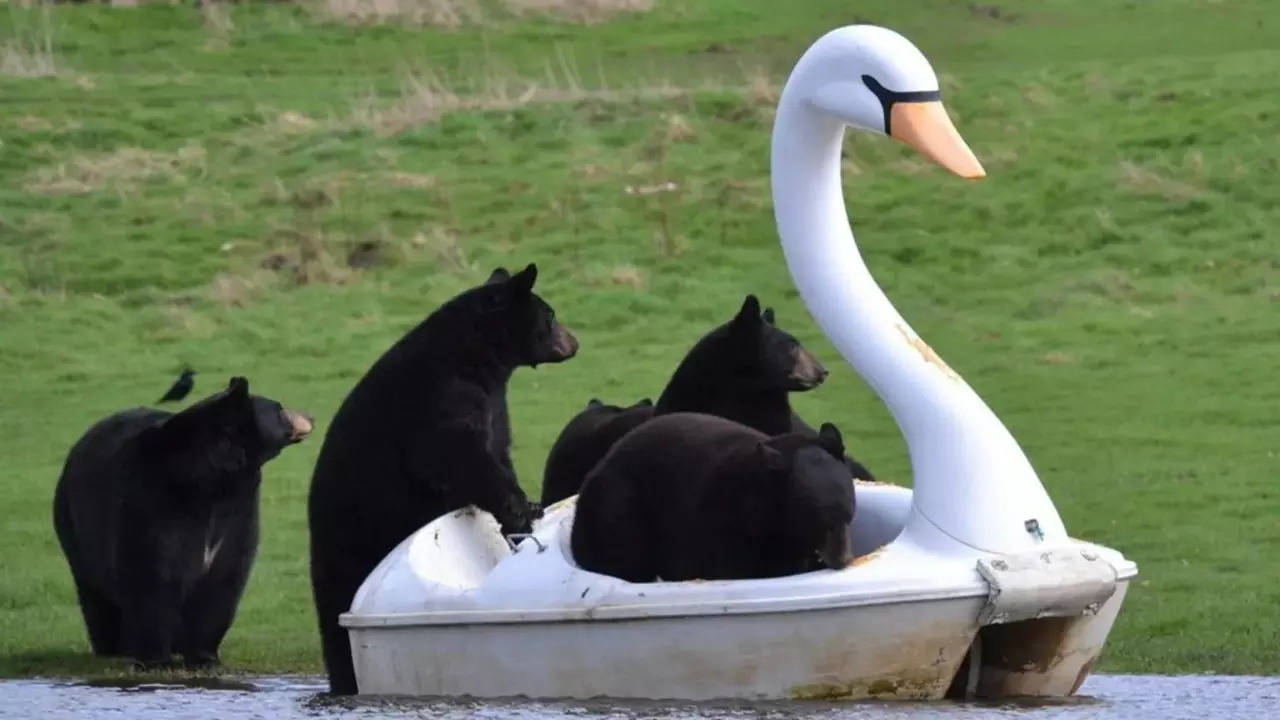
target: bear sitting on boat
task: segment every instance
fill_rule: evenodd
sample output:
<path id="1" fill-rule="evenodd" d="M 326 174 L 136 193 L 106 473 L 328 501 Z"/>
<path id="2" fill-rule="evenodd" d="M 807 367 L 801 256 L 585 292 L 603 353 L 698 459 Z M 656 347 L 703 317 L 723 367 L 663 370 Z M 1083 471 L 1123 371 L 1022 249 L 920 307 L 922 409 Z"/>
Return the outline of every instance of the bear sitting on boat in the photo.
<path id="1" fill-rule="evenodd" d="M 817 435 L 791 408 L 788 393 L 812 390 L 822 384 L 828 373 L 815 356 L 790 334 L 777 327 L 772 307 L 761 311 L 757 297 L 748 294 L 733 318 L 707 332 L 684 356 L 652 408 L 589 407 L 570 420 L 554 444 L 547 458 L 541 501 L 544 507 L 577 493 L 588 473 L 618 439 L 649 418 L 677 412 L 705 413 L 736 421 L 769 435 L 797 432 Z M 856 460 L 844 456 L 848 474 L 860 479 L 873 480 L 871 472 Z"/>
<path id="2" fill-rule="evenodd" d="M 730 420 L 700 413 L 675 413 L 653 419 L 624 436 L 590 473 L 578 497 L 571 537 L 574 560 L 584 569 L 634 582 L 766 578 L 802 573 L 819 567 L 842 569 L 851 559 L 849 528 L 854 510 L 853 488 L 843 461 L 843 442 L 838 430 L 828 422 L 816 434 L 792 433 L 770 436 Z"/>

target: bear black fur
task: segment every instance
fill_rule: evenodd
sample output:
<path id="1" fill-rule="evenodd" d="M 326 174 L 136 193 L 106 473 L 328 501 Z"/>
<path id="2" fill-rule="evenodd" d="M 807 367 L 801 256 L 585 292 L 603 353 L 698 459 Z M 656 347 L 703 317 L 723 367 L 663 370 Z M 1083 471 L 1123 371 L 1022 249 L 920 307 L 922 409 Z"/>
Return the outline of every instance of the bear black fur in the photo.
<path id="1" fill-rule="evenodd" d="M 755 295 L 748 295 L 734 318 L 704 335 L 686 355 L 677 367 L 655 405 L 655 417 L 676 412 L 700 412 L 730 419 L 769 435 L 791 432 L 793 415 L 787 393 L 812 389 L 824 381 L 828 373 L 815 356 L 791 335 L 774 326 L 772 310 L 763 316 Z"/>
<path id="2" fill-rule="evenodd" d="M 216 664 L 219 646 L 233 619 L 257 551 L 260 468 L 289 444 L 301 441 L 311 429 L 311 419 L 266 398 L 249 395 L 247 380 L 236 376 L 226 389 L 177 413 L 141 408 L 119 412 L 93 425 L 70 450 L 54 496 L 53 516 L 56 533 L 71 570 L 94 654 L 130 656 L 144 667 L 168 665 L 176 651 L 192 666 Z"/>
<path id="3" fill-rule="evenodd" d="M 543 507 L 576 494 L 588 473 L 616 441 L 633 429 L 651 418 L 653 414 L 652 399 L 646 398 L 628 407 L 604 404 L 594 397 L 584 409 L 566 425 L 550 450 L 544 472 L 541 501 Z"/>
<path id="4" fill-rule="evenodd" d="M 755 295 L 748 295 L 738 313 L 731 321 L 714 329 L 698 341 L 681 362 L 659 399 L 654 416 L 680 411 L 707 413 L 736 421 L 770 435 L 801 431 L 817 438 L 817 434 L 790 406 L 789 393 L 813 389 L 824 381 L 828 373 L 816 357 L 789 334 L 777 327 L 773 308 L 767 308 L 761 313 Z M 864 480 L 874 480 L 872 473 L 857 460 L 847 456 L 843 460 L 852 476 Z"/>
<path id="5" fill-rule="evenodd" d="M 798 431 L 818 436 L 790 407 L 789 392 L 809 390 L 821 384 L 828 373 L 818 360 L 792 336 L 776 327 L 773 308 L 760 311 L 758 300 L 749 294 L 734 318 L 704 335 L 680 362 L 652 412 L 635 409 L 607 425 L 600 423 L 600 413 L 588 408 L 569 422 L 549 454 L 545 468 L 542 501 L 544 506 L 577 493 L 589 472 L 618 438 L 649 417 L 676 412 L 697 412 L 725 417 L 771 435 Z M 852 477 L 867 480 L 875 479 L 867 468 L 848 456 L 843 459 Z"/>
<path id="6" fill-rule="evenodd" d="M 464 292 L 444 304 L 384 353 L 349 393 L 329 426 L 314 472 L 308 505 L 312 584 L 331 692 L 346 695 L 357 691 L 347 632 L 338 625 L 338 615 L 348 610 L 358 586 L 389 551 L 421 526 L 452 510 L 472 504 L 494 515 L 506 533 L 527 532 L 540 511 L 520 489 L 509 459 L 510 430 L 506 415 L 505 386 L 516 367 L 564 361 L 577 353 L 577 340 L 556 321 L 553 309 L 532 291 L 538 270 L 532 264 L 514 276 L 499 268 L 485 284 Z"/>
<path id="7" fill-rule="evenodd" d="M 853 485 L 840 459 L 843 455 L 842 439 L 834 425 L 824 424 L 815 438 L 798 432 L 771 437 L 733 421 L 699 413 L 676 413 L 654 418 L 623 437 L 591 471 L 579 494 L 571 535 L 571 549 L 579 567 L 633 582 L 763 578 L 793 574 L 821 567 L 843 568 L 851 558 L 849 526 L 854 512 Z"/>

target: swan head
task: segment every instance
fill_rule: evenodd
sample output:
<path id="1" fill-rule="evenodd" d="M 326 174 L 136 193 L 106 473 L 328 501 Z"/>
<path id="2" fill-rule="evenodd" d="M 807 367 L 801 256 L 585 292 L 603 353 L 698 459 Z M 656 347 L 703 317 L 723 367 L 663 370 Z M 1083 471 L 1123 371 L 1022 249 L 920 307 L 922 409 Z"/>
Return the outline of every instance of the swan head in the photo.
<path id="1" fill-rule="evenodd" d="M 976 180 L 985 176 L 984 169 L 955 128 L 942 104 L 937 76 L 922 52 L 903 36 L 889 29 L 868 25 L 854 25 L 833 30 L 814 44 L 799 62 L 783 95 L 793 94 L 813 108 L 846 124 L 860 129 L 890 136 L 911 146 L 943 167 L 964 178 Z"/>

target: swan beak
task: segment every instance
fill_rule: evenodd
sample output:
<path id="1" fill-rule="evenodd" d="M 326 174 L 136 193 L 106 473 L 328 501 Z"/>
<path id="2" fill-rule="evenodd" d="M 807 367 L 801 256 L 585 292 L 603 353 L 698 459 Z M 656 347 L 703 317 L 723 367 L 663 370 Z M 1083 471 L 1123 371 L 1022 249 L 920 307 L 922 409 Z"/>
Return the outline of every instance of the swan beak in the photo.
<path id="1" fill-rule="evenodd" d="M 944 168 L 963 178 L 976 180 L 985 177 L 985 171 L 976 157 L 955 128 L 942 103 L 938 101 L 923 102 L 901 102 L 893 104 L 890 113 L 891 136 L 914 148 Z"/>

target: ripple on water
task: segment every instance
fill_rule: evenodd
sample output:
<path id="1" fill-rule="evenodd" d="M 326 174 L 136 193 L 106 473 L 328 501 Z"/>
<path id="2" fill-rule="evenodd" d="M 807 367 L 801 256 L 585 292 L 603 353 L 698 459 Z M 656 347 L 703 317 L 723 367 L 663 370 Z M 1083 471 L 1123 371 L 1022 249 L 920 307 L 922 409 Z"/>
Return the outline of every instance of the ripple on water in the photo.
<path id="1" fill-rule="evenodd" d="M 849 719 L 1030 717 L 1034 718 L 1097 719 L 1268 718 L 1280 707 L 1280 677 L 1208 676 L 1094 675 L 1085 683 L 1079 696 L 1063 699 L 1006 701 L 991 703 L 667 703 L 609 701 L 560 702 L 331 698 L 325 695 L 323 680 L 311 677 L 202 678 L 173 683 L 84 682 L 27 680 L 0 682 L 0 720 L 36 718 L 55 720 L 109 717 L 149 720 L 194 717 L 288 720 L 333 717 L 392 718 L 511 718 L 515 720 L 547 720 L 554 718 L 635 720 L 697 717 L 838 720 Z"/>

